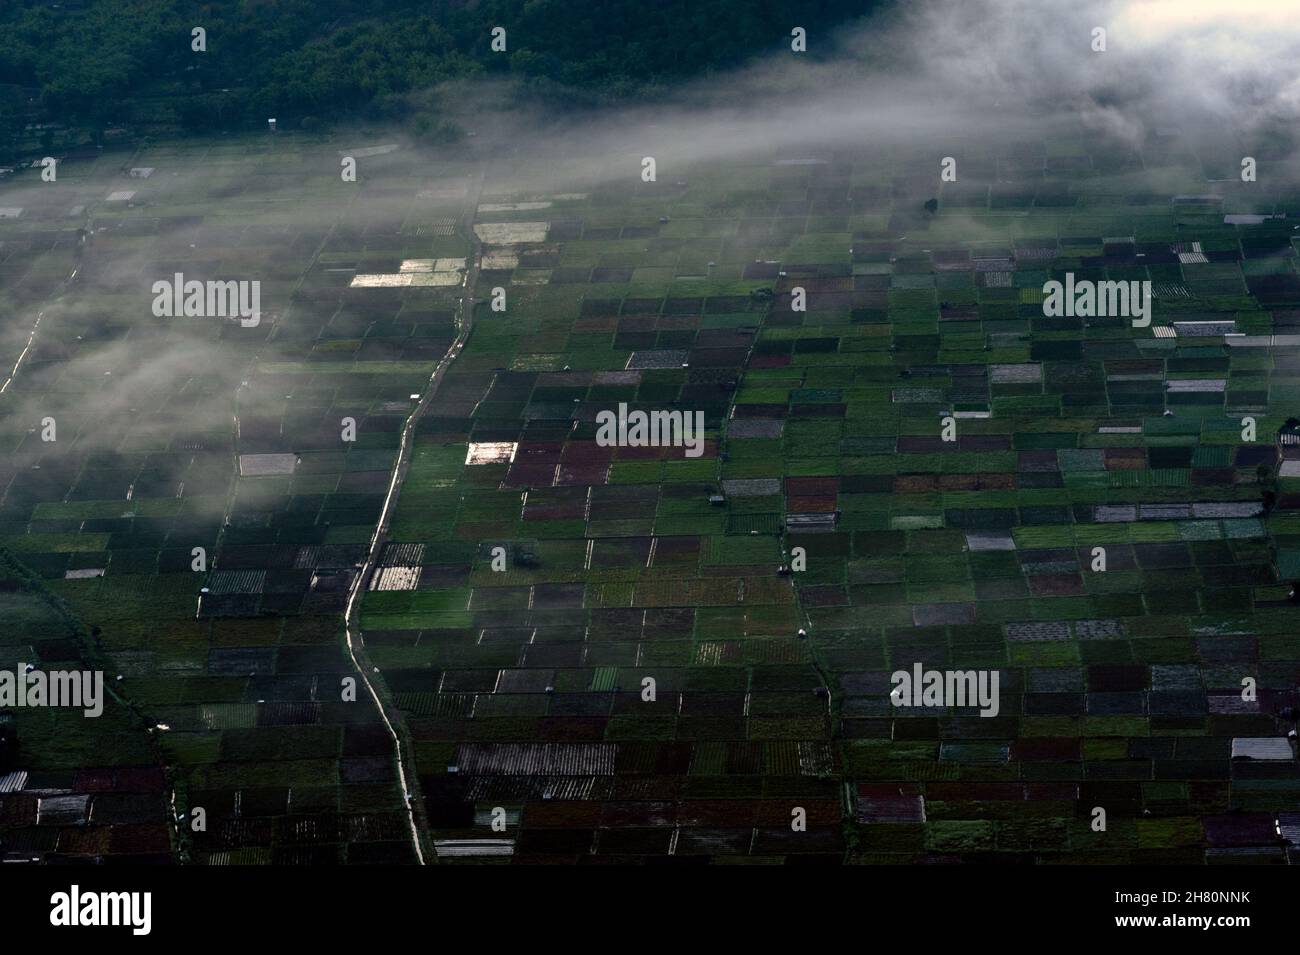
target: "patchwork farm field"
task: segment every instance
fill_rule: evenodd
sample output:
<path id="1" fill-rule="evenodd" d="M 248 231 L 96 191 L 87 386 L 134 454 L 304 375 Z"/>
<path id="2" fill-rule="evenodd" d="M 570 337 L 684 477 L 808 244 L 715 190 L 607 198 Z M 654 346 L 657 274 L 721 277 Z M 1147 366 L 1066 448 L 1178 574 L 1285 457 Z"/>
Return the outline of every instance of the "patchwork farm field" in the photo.
<path id="1" fill-rule="evenodd" d="M 1197 144 L 1167 129 L 1133 151 L 1078 134 L 960 151 L 958 181 L 941 183 L 939 155 L 886 147 L 785 149 L 683 165 L 659 155 L 657 182 L 642 181 L 639 153 L 603 158 L 467 147 L 432 155 L 406 145 L 281 134 L 69 154 L 51 184 L 26 169 L 0 180 L 0 573 L 8 657 L 52 668 L 80 658 L 102 667 L 115 696 L 99 719 L 23 715 L 0 779 L 0 853 L 62 860 L 125 856 L 205 865 L 340 862 L 546 863 L 1295 862 L 1300 770 L 1288 737 L 1300 699 L 1300 606 L 1300 278 L 1296 270 L 1300 177 L 1258 143 Z M 261 282 L 260 322 L 154 316 L 152 284 L 185 278 Z M 1077 280 L 1151 282 L 1153 321 L 1044 316 L 1045 282 Z M 704 413 L 704 452 L 598 443 L 597 415 L 619 407 Z M 895 706 L 890 674 L 922 669 L 997 671 L 998 709 Z M 1236 155 L 1258 156 L 1259 182 L 1236 181 Z M 357 182 L 339 176 L 345 155 L 357 156 Z"/>

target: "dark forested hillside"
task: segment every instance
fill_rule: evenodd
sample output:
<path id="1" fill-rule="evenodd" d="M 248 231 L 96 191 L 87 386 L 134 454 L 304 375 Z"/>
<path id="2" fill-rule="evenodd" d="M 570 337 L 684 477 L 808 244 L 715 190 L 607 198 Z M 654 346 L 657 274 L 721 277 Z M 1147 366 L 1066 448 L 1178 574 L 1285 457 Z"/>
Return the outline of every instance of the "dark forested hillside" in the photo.
<path id="1" fill-rule="evenodd" d="M 848 0 L 527 0 L 424 0 L 80 0 L 6 0 L 0 4 L 0 153 L 27 123 L 45 120 L 73 125 L 95 136 L 107 126 L 212 128 L 237 127 L 276 114 L 290 128 L 377 105 L 392 109 L 394 95 L 480 72 L 507 74 L 618 97 L 745 60 L 788 43 L 794 25 L 817 31 L 866 12 L 874 3 Z M 506 52 L 491 50 L 493 27 L 507 29 Z M 192 30 L 206 30 L 206 51 L 193 51 Z"/>

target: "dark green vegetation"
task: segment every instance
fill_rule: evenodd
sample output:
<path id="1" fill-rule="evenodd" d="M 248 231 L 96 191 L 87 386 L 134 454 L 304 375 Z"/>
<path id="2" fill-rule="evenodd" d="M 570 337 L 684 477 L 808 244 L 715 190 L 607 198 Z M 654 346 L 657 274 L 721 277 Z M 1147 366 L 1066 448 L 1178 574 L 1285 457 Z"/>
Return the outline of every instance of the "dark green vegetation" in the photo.
<path id="1" fill-rule="evenodd" d="M 82 711 L 59 708 L 17 708 L 0 712 L 0 855 L 7 860 L 60 856 L 86 858 L 118 857 L 133 862 L 167 862 L 174 849 L 168 823 L 167 784 L 161 755 L 139 717 L 112 695 L 115 671 L 106 672 L 104 710 L 97 718 L 85 718 Z M 0 549 L 0 669 L 13 672 L 26 663 L 48 671 L 103 669 L 109 662 L 95 650 L 94 639 L 32 572 Z"/>
<path id="2" fill-rule="evenodd" d="M 335 174 L 313 175 L 324 149 L 328 168 L 338 162 L 328 144 L 275 150 L 265 143 L 215 148 L 156 148 L 136 160 L 157 166 L 150 178 L 132 178 L 123 168 L 127 153 L 61 163 L 58 182 L 35 195 L 0 241 L 5 315 L 43 316 L 40 336 L 5 400 L 3 544 L 62 597 L 87 627 L 99 626 L 121 688 L 147 717 L 134 724 L 141 745 L 151 725 L 174 776 L 178 809 L 205 808 L 208 830 L 192 834 L 192 858 L 202 862 L 406 861 L 412 858 L 388 738 L 370 702 L 344 702 L 343 675 L 354 674 L 340 641 L 341 612 L 392 464 L 396 424 L 452 337 L 452 303 L 437 288 L 414 296 L 400 319 L 385 296 L 367 301 L 345 289 L 357 266 L 383 271 L 405 246 L 433 255 L 464 254 L 468 243 L 456 236 L 457 210 L 410 202 L 427 172 L 388 182 L 403 192 L 399 201 L 344 186 Z M 264 314 L 258 327 L 153 318 L 151 283 L 179 271 L 198 277 L 250 277 L 262 281 Z M 301 459 L 294 477 L 240 478 L 235 456 L 277 450 L 285 434 Z M 4 797 L 5 846 L 27 845 L 44 830 L 18 796 Z M 66 746 L 94 742 L 102 724 L 63 713 Z M 58 423 L 57 440 L 48 444 L 26 426 L 27 410 L 45 406 Z M 9 322 L 2 352 L 6 370 L 20 354 L 27 332 Z M 34 784 L 50 756 L 24 731 Z M 82 756 L 88 771 L 115 764 L 114 751 L 99 746 Z M 340 443 L 339 420 L 354 414 L 362 435 L 354 447 Z M 78 845 L 45 842 L 44 850 L 77 857 L 88 854 Z M 194 547 L 205 548 L 212 573 L 192 573 Z M 39 638 L 17 626 L 8 635 L 26 646 Z M 35 663 L 62 659 L 37 642 Z M 86 206 L 85 217 L 68 219 L 69 204 Z M 106 200 L 110 193 L 135 191 L 137 198 Z"/>
<path id="3" fill-rule="evenodd" d="M 171 727 L 159 737 L 182 804 L 207 808 L 210 824 L 189 849 L 197 862 L 409 860 L 390 744 L 369 701 L 342 702 L 341 610 L 381 508 L 403 420 L 456 332 L 457 266 L 483 239 L 474 330 L 421 423 L 385 552 L 360 611 L 367 654 L 412 743 L 429 843 L 447 859 L 774 861 L 1278 862 L 1286 857 L 1274 820 L 1293 827 L 1300 787 L 1296 760 L 1249 741 L 1281 741 L 1300 678 L 1300 645 L 1286 581 L 1300 577 L 1300 489 L 1280 427 L 1299 410 L 1300 281 L 1289 219 L 1227 225 L 1224 213 L 1300 214 L 1295 176 L 1250 143 L 1224 148 L 1261 156 L 1259 184 L 1211 183 L 1181 136 L 1152 136 L 1136 153 L 1079 135 L 963 153 L 961 182 L 940 187 L 933 153 L 808 148 L 686 167 L 659 155 L 659 183 L 640 183 L 635 161 L 613 160 L 584 186 L 520 191 L 515 172 L 591 159 L 562 153 L 436 161 L 401 150 L 361 159 L 359 183 L 339 182 L 336 151 L 358 145 L 289 135 L 66 162 L 56 184 L 0 187 L 0 271 L 5 307 L 21 317 L 46 312 L 33 352 L 0 404 L 0 540 L 92 627 L 146 715 Z M 263 281 L 262 325 L 152 317 L 148 283 L 173 274 Z M 705 454 L 596 446 L 595 414 L 620 403 L 704 411 L 710 439 Z M 891 708 L 889 674 L 918 662 L 936 669 L 995 668 L 1001 673 L 1000 714 Z M 1079 278 L 1152 280 L 1157 301 L 1151 329 L 1119 319 L 1044 319 L 1041 286 L 1070 270 Z M 0 795 L 5 840 L 41 830 L 12 800 Z M 281 474 L 255 475 L 266 453 L 292 453 Z M 807 571 L 778 574 L 795 545 L 807 549 Z M 6 369 L 26 341 L 21 327 L 3 345 Z M 956 442 L 939 439 L 945 413 L 958 414 Z M 58 441 L 39 440 L 43 415 L 58 419 Z M 494 286 L 508 290 L 505 314 L 486 307 Z M 357 419 L 357 442 L 340 441 L 342 417 Z M 794 286 L 808 290 L 808 312 L 790 310 Z M 211 555 L 206 573 L 190 570 L 194 546 Z M 794 808 L 807 810 L 807 832 L 790 830 Z M 1090 827 L 1094 806 L 1107 810 L 1106 832 Z M 510 555 L 506 571 L 491 569 L 494 546 Z"/>
<path id="4" fill-rule="evenodd" d="M 531 83 L 560 84 L 571 92 L 621 96 L 737 63 L 789 42 L 790 29 L 798 24 L 813 32 L 870 11 L 872 3 L 725 0 L 603 1 L 597 7 L 581 2 L 500 0 L 478 3 L 420 0 L 284 0 L 272 2 L 169 0 L 72 0 L 53 6 L 44 0 L 8 0 L 0 6 L 0 161 L 13 148 L 36 148 L 41 135 L 23 137 L 23 126 L 36 122 L 66 123 L 99 139 L 110 126 L 138 131 L 180 127 L 200 133 L 262 123 L 272 115 L 292 129 L 358 112 L 400 118 L 410 110 L 400 96 L 451 79 L 479 74 L 513 75 Z M 508 28 L 506 52 L 492 52 L 490 30 L 499 25 Z M 207 30 L 207 52 L 191 50 L 191 29 Z M 435 136 L 452 134 L 426 115 Z"/>

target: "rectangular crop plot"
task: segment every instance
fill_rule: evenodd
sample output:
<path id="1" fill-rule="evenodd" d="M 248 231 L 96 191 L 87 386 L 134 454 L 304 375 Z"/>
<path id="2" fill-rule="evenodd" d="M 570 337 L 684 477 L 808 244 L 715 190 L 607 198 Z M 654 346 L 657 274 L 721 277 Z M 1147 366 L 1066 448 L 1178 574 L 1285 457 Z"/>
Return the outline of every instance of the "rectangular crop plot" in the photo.
<path id="1" fill-rule="evenodd" d="M 253 453 L 239 455 L 240 475 L 244 477 L 255 477 L 294 474 L 297 459 L 297 455 L 290 453 Z"/>

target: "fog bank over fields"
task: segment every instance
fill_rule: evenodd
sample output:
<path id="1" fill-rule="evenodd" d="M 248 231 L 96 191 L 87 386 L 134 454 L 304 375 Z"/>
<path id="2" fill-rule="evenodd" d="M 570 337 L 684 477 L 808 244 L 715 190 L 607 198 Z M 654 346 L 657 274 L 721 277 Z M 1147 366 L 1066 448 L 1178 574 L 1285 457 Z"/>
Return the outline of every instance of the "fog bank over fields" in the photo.
<path id="1" fill-rule="evenodd" d="M 936 159 L 963 145 L 987 146 L 1024 132 L 1040 137 L 1057 123 L 1077 131 L 1080 125 L 1124 148 L 1136 149 L 1154 132 L 1178 127 L 1191 138 L 1225 150 L 1251 144 L 1259 158 L 1282 159 L 1294 150 L 1291 128 L 1300 114 L 1300 22 L 1284 4 L 1255 0 L 1231 4 L 1209 0 L 973 0 L 959 3 L 933 1 L 905 5 L 829 36 L 809 35 L 807 55 L 789 52 L 788 44 L 742 71 L 689 84 L 659 104 L 564 117 L 533 107 L 509 110 L 507 92 L 484 81 L 447 88 L 442 99 L 485 146 L 523 157 L 520 189 L 567 188 L 613 160 L 634 162 L 652 154 L 665 170 L 667 161 L 684 164 L 774 151 L 792 159 L 818 147 L 932 147 Z M 528 168 L 527 156 L 555 152 L 570 158 L 570 166 Z"/>
<path id="2" fill-rule="evenodd" d="M 940 158 L 996 154 L 1019 137 L 1043 143 L 1057 126 L 1073 134 L 1083 127 L 1121 152 L 1137 152 L 1159 130 L 1182 129 L 1203 157 L 1212 154 L 1232 176 L 1243 154 L 1273 162 L 1274 178 L 1294 152 L 1293 124 L 1300 118 L 1300 21 L 1285 4 L 1262 0 L 1227 3 L 1190 0 L 930 0 L 907 4 L 829 35 L 811 33 L 806 54 L 791 53 L 788 40 L 746 69 L 685 85 L 656 103 L 592 110 L 556 110 L 499 81 L 478 80 L 438 88 L 435 96 L 473 136 L 461 145 L 428 150 L 430 158 L 472 155 L 488 165 L 486 195 L 582 193 L 603 184 L 630 192 L 639 188 L 642 157 L 656 158 L 658 187 L 670 189 L 698 164 L 826 158 L 827 149 L 841 148 L 881 155 L 883 176 L 914 160 L 917 181 L 932 180 L 937 195 Z M 168 340 L 146 350 L 139 334 L 127 341 L 80 348 L 72 379 L 97 396 L 83 407 L 90 413 L 128 413 L 156 394 L 173 394 L 198 372 L 220 381 L 214 393 L 230 397 L 244 376 L 243 360 L 225 339 Z M 307 175 L 337 186 L 338 153 L 350 139 L 320 142 L 319 168 L 240 184 L 237 197 L 212 200 L 225 223 L 239 228 L 242 210 L 275 201 L 277 226 L 289 234 L 323 235 L 336 212 L 353 221 L 401 215 L 404 197 L 353 191 L 346 206 L 298 199 Z M 155 261 L 134 251 L 124 255 L 93 235 L 86 245 L 83 272 L 64 300 L 43 305 L 51 333 L 64 309 L 95 309 L 104 294 L 130 297 L 147 323 L 152 281 L 170 277 L 178 262 Z M 209 196 L 209 172 L 164 170 L 139 184 L 141 200 Z M 5 186 L 0 206 L 36 208 L 52 195 L 32 172 Z M 361 159 L 363 186 L 382 186 L 384 175 L 408 176 L 413 154 L 406 148 L 390 158 Z M 212 242 L 210 216 L 203 224 L 181 228 L 170 247 L 199 258 Z M 18 354 L 30 331 L 36 310 L 23 309 L 7 327 L 7 353 Z M 196 429 L 217 427 L 230 412 L 230 404 L 195 399 Z M 378 126 L 356 130 L 355 146 L 409 140 L 404 131 Z M 241 263 L 237 273 L 194 277 L 257 279 L 262 273 L 256 260 Z M 287 283 L 265 291 L 268 310 L 287 308 Z M 87 226 L 97 230 L 102 203 L 87 208 Z M 39 418 L 45 399 L 19 411 L 27 419 Z M 1105 29 L 1105 51 L 1095 51 L 1097 27 Z M 42 331 L 33 354 L 40 355 L 49 340 Z M 12 390 L 20 395 L 30 390 L 18 380 Z M 23 374 L 42 375 L 34 361 Z"/>

